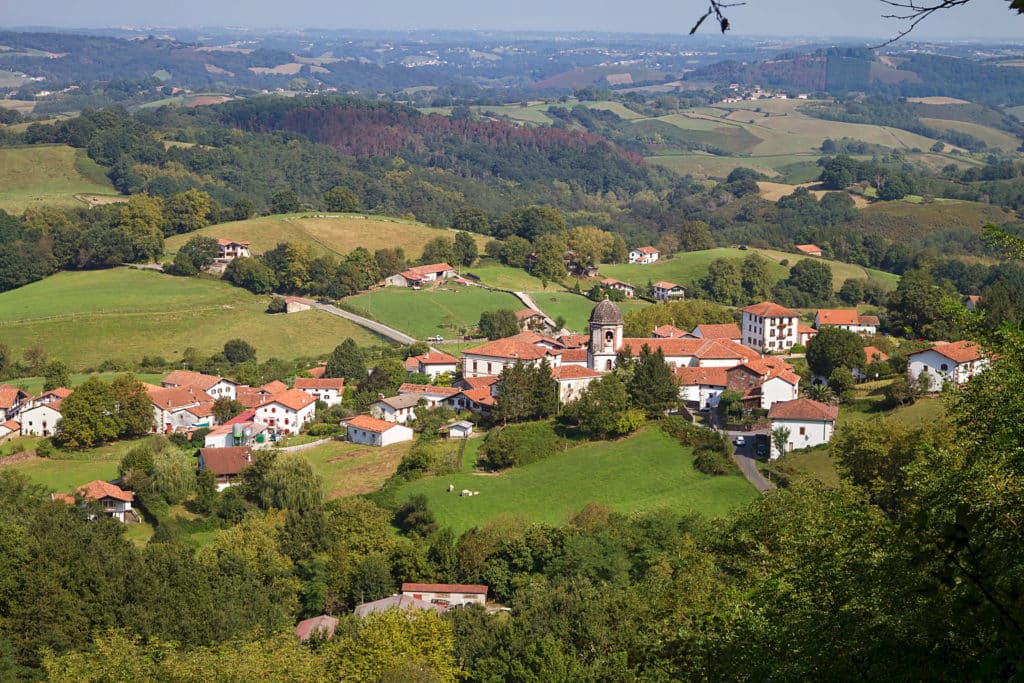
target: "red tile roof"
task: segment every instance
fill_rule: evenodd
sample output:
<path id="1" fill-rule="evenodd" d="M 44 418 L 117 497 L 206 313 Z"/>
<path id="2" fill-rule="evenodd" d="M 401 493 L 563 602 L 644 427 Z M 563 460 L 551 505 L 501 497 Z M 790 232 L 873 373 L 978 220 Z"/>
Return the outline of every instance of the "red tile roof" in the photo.
<path id="1" fill-rule="evenodd" d="M 470 378 L 462 377 L 456 383 L 461 387 L 471 389 L 488 388 L 495 384 L 498 379 L 498 375 L 487 375 Z"/>
<path id="2" fill-rule="evenodd" d="M 343 391 L 345 379 L 341 378 L 296 378 L 294 389 L 309 390 L 333 389 L 339 391 Z"/>
<path id="3" fill-rule="evenodd" d="M 175 387 L 161 388 L 147 388 L 147 393 L 152 403 L 157 407 L 166 410 L 174 411 L 182 408 L 204 403 L 212 403 L 214 399 L 204 391 L 192 385 Z"/>
<path id="4" fill-rule="evenodd" d="M 858 324 L 865 326 L 875 326 L 877 327 L 880 323 L 879 317 L 871 315 L 858 315 Z"/>
<path id="5" fill-rule="evenodd" d="M 613 278 L 606 278 L 600 281 L 602 285 L 611 286 L 619 285 L 633 290 L 633 286 L 629 284 Z"/>
<path id="6" fill-rule="evenodd" d="M 528 319 L 535 317 L 544 317 L 543 314 L 528 308 L 524 308 L 515 312 L 515 316 L 517 320 L 521 322 Z"/>
<path id="7" fill-rule="evenodd" d="M 254 419 L 256 412 L 255 410 L 246 410 L 223 424 L 223 426 L 245 423 L 250 422 Z"/>
<path id="8" fill-rule="evenodd" d="M 587 368 L 576 365 L 562 365 L 551 369 L 552 376 L 556 381 L 600 377 L 602 373 Z"/>
<path id="9" fill-rule="evenodd" d="M 251 446 L 236 446 L 234 447 L 212 448 L 203 448 L 199 450 L 205 468 L 209 469 L 219 476 L 229 476 L 236 475 L 252 465 L 254 461 Z"/>
<path id="10" fill-rule="evenodd" d="M 584 348 L 574 348 L 572 349 L 566 349 L 559 354 L 563 363 L 572 363 L 587 362 L 588 358 L 588 349 Z"/>
<path id="11" fill-rule="evenodd" d="M 101 500 L 105 498 L 111 498 L 127 502 L 131 502 L 134 498 L 134 494 L 130 491 L 126 491 L 115 485 L 101 480 L 96 480 L 78 487 L 77 491 L 87 500 Z"/>
<path id="12" fill-rule="evenodd" d="M 559 337 L 558 340 L 563 347 L 568 348 L 577 348 L 586 347 L 589 343 L 589 336 L 584 334 L 567 334 Z"/>
<path id="13" fill-rule="evenodd" d="M 742 338 L 742 335 L 738 325 L 734 323 L 728 323 L 726 324 L 702 324 L 695 327 L 693 331 L 694 336 L 698 336 L 707 339 L 723 339 L 738 340 Z"/>
<path id="14" fill-rule="evenodd" d="M 798 334 L 808 334 L 814 336 L 817 334 L 817 330 L 810 326 L 798 322 L 797 329 Z"/>
<path id="15" fill-rule="evenodd" d="M 249 246 L 251 242 L 245 241 L 238 241 L 222 238 L 218 238 L 218 246 L 230 246 L 234 245 L 245 246 Z"/>
<path id="16" fill-rule="evenodd" d="M 276 403 L 292 410 L 296 411 L 301 410 L 315 401 L 310 395 L 300 389 L 291 389 L 268 397 L 260 407 Z"/>
<path id="17" fill-rule="evenodd" d="M 858 320 L 859 316 L 856 309 L 818 309 L 816 319 L 819 325 L 859 325 Z"/>
<path id="18" fill-rule="evenodd" d="M 682 367 L 676 369 L 676 376 L 680 384 L 686 386 L 700 385 L 711 386 L 727 386 L 727 368 L 717 367 Z"/>
<path id="19" fill-rule="evenodd" d="M 643 247 L 638 247 L 633 251 L 637 251 L 641 253 L 648 254 L 656 254 L 660 252 L 652 246 L 641 246 Z"/>
<path id="20" fill-rule="evenodd" d="M 382 433 L 399 425 L 398 424 L 374 418 L 368 415 L 358 415 L 346 421 L 342 421 L 348 426 L 374 433 Z"/>
<path id="21" fill-rule="evenodd" d="M 449 396 L 457 394 L 460 390 L 454 387 L 450 387 L 429 385 L 409 383 L 403 383 L 398 390 L 399 394 L 412 393 Z"/>
<path id="22" fill-rule="evenodd" d="M 488 591 L 488 586 L 484 585 L 450 584 L 441 584 L 415 583 L 407 582 L 402 584 L 402 593 L 415 592 L 446 593 L 477 594 L 482 594 L 486 595 Z"/>
<path id="23" fill-rule="evenodd" d="M 794 400 L 774 403 L 769 411 L 768 418 L 773 419 L 803 420 L 810 421 L 835 421 L 838 415 L 838 406 L 829 405 L 805 398 L 801 398 Z"/>
<path id="24" fill-rule="evenodd" d="M 235 400 L 242 404 L 247 408 L 255 408 L 263 404 L 268 397 L 264 394 L 252 388 L 248 389 L 236 389 L 236 393 Z"/>
<path id="25" fill-rule="evenodd" d="M 681 288 L 681 286 L 677 284 L 669 282 L 664 281 L 661 281 L 653 283 L 652 287 L 659 289 L 669 290 L 677 288 Z"/>
<path id="26" fill-rule="evenodd" d="M 20 423 L 13 419 L 10 419 L 1 424 L 0 423 L 0 427 L 6 428 L 12 432 L 15 431 L 19 431 L 21 427 Z"/>
<path id="27" fill-rule="evenodd" d="M 813 244 L 804 244 L 802 245 L 796 245 L 796 249 L 802 253 L 813 255 L 821 255 L 822 251 L 821 248 Z"/>
<path id="28" fill-rule="evenodd" d="M 177 386 L 188 386 L 190 385 L 198 387 L 205 391 L 212 387 L 223 379 L 223 377 L 184 370 L 176 370 L 165 376 L 161 381 L 164 385 Z"/>
<path id="29" fill-rule="evenodd" d="M 890 359 L 890 356 L 873 346 L 866 346 L 864 350 L 867 362 L 870 363 L 877 361 L 886 361 Z"/>
<path id="30" fill-rule="evenodd" d="M 416 356 L 410 357 L 410 360 L 414 360 L 418 363 L 424 365 L 439 365 L 458 364 L 458 359 L 448 354 L 441 352 L 428 352 L 428 353 Z"/>
<path id="31" fill-rule="evenodd" d="M 310 618 L 299 622 L 295 629 L 296 636 L 302 641 L 307 641 L 317 632 L 327 639 L 333 638 L 336 626 L 340 622 L 337 618 L 326 615 L 321 615 L 316 617 Z"/>
<path id="32" fill-rule="evenodd" d="M 276 380 L 267 383 L 258 388 L 261 392 L 271 395 L 283 392 L 288 390 L 288 386 L 283 382 Z"/>
<path id="33" fill-rule="evenodd" d="M 937 342 L 931 349 L 940 354 L 959 364 L 970 362 L 977 360 L 981 357 L 981 348 L 976 342 L 970 341 L 962 340 L 955 342 Z"/>
<path id="34" fill-rule="evenodd" d="M 53 396 L 58 399 L 62 400 L 72 394 L 73 390 L 63 387 L 58 387 L 58 388 L 41 393 L 36 399 L 37 401 L 49 396 Z"/>
<path id="35" fill-rule="evenodd" d="M 463 356 L 472 355 L 483 356 L 506 359 L 517 359 L 525 361 L 537 360 L 546 356 L 549 350 L 528 342 L 509 338 L 496 340 L 471 349 L 467 349 L 462 352 Z"/>
<path id="36" fill-rule="evenodd" d="M 770 301 L 766 301 L 761 303 L 745 307 L 742 311 L 755 316 L 764 317 L 799 317 L 797 312 Z"/>
<path id="37" fill-rule="evenodd" d="M 11 408 L 24 399 L 28 398 L 28 394 L 16 387 L 8 384 L 0 384 L 0 408 Z"/>
<path id="38" fill-rule="evenodd" d="M 307 370 L 308 374 L 314 378 L 322 378 L 324 375 L 326 370 L 326 366 L 316 366 L 318 367 L 311 368 Z"/>
<path id="39" fill-rule="evenodd" d="M 662 338 L 681 338 L 689 334 L 687 332 L 669 324 L 664 324 L 653 329 L 652 334 Z"/>
<path id="40" fill-rule="evenodd" d="M 475 403 L 485 406 L 491 407 L 496 405 L 496 400 L 492 394 L 489 387 L 476 388 L 464 390 L 460 393 Z"/>

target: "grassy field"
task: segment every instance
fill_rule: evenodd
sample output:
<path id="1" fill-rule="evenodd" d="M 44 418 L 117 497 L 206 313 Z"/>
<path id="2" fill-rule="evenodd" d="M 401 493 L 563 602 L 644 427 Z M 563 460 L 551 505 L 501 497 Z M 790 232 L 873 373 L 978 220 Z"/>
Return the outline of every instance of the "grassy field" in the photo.
<path id="1" fill-rule="evenodd" d="M 989 126 L 968 122 L 943 119 L 927 118 L 921 118 L 922 123 L 938 131 L 950 129 L 968 134 L 982 140 L 990 147 L 997 147 L 1008 152 L 1016 150 L 1021 144 L 1021 140 L 1012 134 Z"/>
<path id="2" fill-rule="evenodd" d="M 438 334 L 450 338 L 458 335 L 460 328 L 476 327 L 482 312 L 504 308 L 515 311 L 525 307 L 514 295 L 473 286 L 452 285 L 448 287 L 416 291 L 408 288 L 387 287 L 347 298 L 343 302 L 355 310 L 407 333 L 419 339 L 424 339 Z"/>
<path id="3" fill-rule="evenodd" d="M 62 272 L 38 282 L 0 294 L 0 336 L 18 357 L 30 346 L 41 345 L 51 357 L 61 359 L 76 371 L 97 367 L 104 359 L 139 360 L 145 355 L 176 359 L 190 346 L 207 355 L 221 350 L 226 340 L 243 337 L 256 347 L 259 360 L 326 354 L 348 335 L 363 345 L 377 343 L 377 338 L 346 320 L 315 310 L 288 315 L 268 316 L 265 311 L 269 298 L 256 296 L 221 281 L 198 278 L 178 278 L 154 272 L 119 268 L 104 271 Z"/>
<path id="4" fill-rule="evenodd" d="M 116 479 L 118 475 L 118 465 L 125 452 L 138 442 L 136 441 L 123 441 L 97 448 L 73 453 L 62 453 L 50 458 L 36 458 L 23 462 L 3 466 L 23 474 L 32 481 L 42 485 L 50 491 L 70 493 L 80 485 L 99 479 L 104 481 Z M 31 448 L 38 439 L 23 439 L 27 448 Z"/>
<path id="5" fill-rule="evenodd" d="M 473 267 L 464 271 L 479 277 L 482 283 L 494 287 L 516 291 L 538 291 L 542 289 L 542 284 L 540 279 L 533 276 L 524 269 L 501 265 L 488 260 L 486 264 Z M 549 283 L 548 290 L 557 291 L 562 288 L 554 283 Z"/>
<path id="6" fill-rule="evenodd" d="M 564 317 L 568 329 L 587 334 L 589 317 L 596 303 L 581 295 L 565 292 L 532 292 L 531 296 L 540 309 L 553 319 Z M 634 301 L 626 301 L 617 303 L 624 315 L 630 311 L 650 305 L 646 302 Z"/>
<path id="7" fill-rule="evenodd" d="M 326 498 L 334 498 L 368 493 L 379 489 L 389 477 L 393 475 L 403 455 L 408 452 L 411 442 L 402 443 L 380 448 L 339 441 L 335 441 L 301 452 L 323 479 Z"/>
<path id="8" fill-rule="evenodd" d="M 297 242 L 308 244 L 316 254 L 330 253 L 340 257 L 358 247 L 364 247 L 372 252 L 387 247 L 404 247 L 406 258 L 419 259 L 425 244 L 436 237 L 455 238 L 455 232 L 444 228 L 433 228 L 414 221 L 357 214 L 312 214 L 304 213 L 269 216 L 215 225 L 184 235 L 175 235 L 164 242 L 164 248 L 170 256 L 193 235 L 206 235 L 210 237 L 250 241 L 253 251 L 259 253 L 275 247 L 280 242 Z M 481 252 L 488 239 L 481 235 L 474 235 Z"/>
<path id="9" fill-rule="evenodd" d="M 560 525 L 590 502 L 606 505 L 622 513 L 663 509 L 699 513 L 717 517 L 724 516 L 757 496 L 752 486 L 739 474 L 716 477 L 701 474 L 692 467 L 692 453 L 656 428 L 649 428 L 629 438 L 610 442 L 585 443 L 541 462 L 493 475 L 462 473 L 418 480 L 405 484 L 398 492 L 397 501 L 419 494 L 425 495 L 439 524 L 451 527 L 456 534 L 500 516 L 517 516 L 532 522 Z M 481 492 L 479 496 L 463 497 L 446 491 L 450 483 L 458 490 L 467 489 Z"/>
<path id="10" fill-rule="evenodd" d="M 45 381 L 45 377 L 28 377 L 11 380 L 6 383 L 14 385 L 33 395 L 37 395 L 42 392 Z M 69 388 L 73 388 L 81 384 L 88 379 L 95 377 L 109 383 L 114 378 L 125 373 L 109 372 L 103 373 L 79 373 L 71 375 L 71 384 Z M 134 373 L 135 378 L 146 383 L 159 384 L 160 379 L 168 373 Z"/>
<path id="11" fill-rule="evenodd" d="M 19 214 L 29 207 L 36 206 L 70 207 L 80 204 L 75 194 L 117 194 L 101 167 L 87 157 L 85 151 L 62 145 L 32 145 L 21 147 L 9 147 L 0 149 L 0 209 Z"/>

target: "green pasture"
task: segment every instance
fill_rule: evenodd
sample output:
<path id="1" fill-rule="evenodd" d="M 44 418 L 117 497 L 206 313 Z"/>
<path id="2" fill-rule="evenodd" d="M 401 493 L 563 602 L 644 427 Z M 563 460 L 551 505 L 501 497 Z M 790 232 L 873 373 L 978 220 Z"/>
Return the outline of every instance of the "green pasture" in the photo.
<path id="1" fill-rule="evenodd" d="M 921 118 L 922 123 L 936 130 L 942 131 L 948 129 L 966 133 L 985 142 L 990 147 L 997 147 L 1008 152 L 1016 150 L 1022 143 L 1021 139 L 1007 132 L 988 126 L 970 122 L 931 118 Z"/>
<path id="2" fill-rule="evenodd" d="M 474 275 L 479 278 L 481 283 L 493 287 L 515 291 L 532 291 L 542 289 L 542 284 L 540 279 L 533 276 L 524 269 L 501 265 L 487 259 L 484 265 L 480 265 L 465 269 L 464 273 Z M 556 283 L 548 283 L 548 290 L 558 290 L 562 288 Z"/>
<path id="3" fill-rule="evenodd" d="M 40 345 L 52 357 L 61 359 L 76 371 L 94 368 L 107 359 L 138 361 L 144 356 L 161 356 L 168 359 L 180 358 L 185 349 L 192 346 L 205 355 L 219 352 L 228 339 L 243 338 L 255 345 L 259 361 L 272 357 L 289 358 L 326 354 L 349 335 L 362 344 L 378 343 L 375 336 L 350 322 L 317 310 L 271 316 L 264 313 L 270 297 L 257 296 L 222 281 L 203 278 L 181 278 L 127 267 L 100 271 L 64 272 L 14 290 L 0 293 L 0 336 L 18 357 L 29 347 Z"/>
<path id="4" fill-rule="evenodd" d="M 396 218 L 374 217 L 358 214 L 304 213 L 276 215 L 214 225 L 195 232 L 170 237 L 165 242 L 165 251 L 170 255 L 193 236 L 198 235 L 251 242 L 251 251 L 258 253 L 274 248 L 278 243 L 291 242 L 308 244 L 315 255 L 327 253 L 342 256 L 360 246 L 372 251 L 383 248 L 402 247 L 409 259 L 418 259 L 426 243 L 438 237 L 454 239 L 455 231 L 442 228 L 433 228 L 417 222 Z M 488 239 L 484 236 L 474 235 L 481 252 Z"/>
<path id="5" fill-rule="evenodd" d="M 342 441 L 333 441 L 301 452 L 322 479 L 327 499 L 369 493 L 379 489 L 394 472 L 403 455 L 408 452 L 411 442 L 407 442 L 384 447 L 373 447 Z"/>
<path id="6" fill-rule="evenodd" d="M 35 458 L 27 461 L 5 465 L 5 468 L 22 473 L 32 481 L 43 486 L 51 492 L 70 493 L 83 484 L 99 479 L 106 481 L 118 478 L 118 465 L 125 452 L 138 442 L 134 440 L 113 443 L 93 449 L 75 452 L 60 452 L 50 458 Z M 26 448 L 32 448 L 38 439 L 23 439 L 26 443 Z"/>
<path id="7" fill-rule="evenodd" d="M 85 205 L 74 197 L 78 194 L 117 194 L 102 168 L 90 159 L 84 150 L 79 150 L 63 145 L 33 145 L 0 148 L 0 208 L 10 213 L 21 214 L 26 208 L 43 206 L 64 208 Z"/>
<path id="8" fill-rule="evenodd" d="M 460 329 L 476 327 L 482 312 L 499 309 L 519 310 L 525 306 L 511 294 L 488 290 L 482 287 L 454 285 L 416 290 L 410 288 L 388 287 L 345 298 L 344 303 L 355 311 L 403 331 L 419 339 L 424 339 L 436 335 L 452 338 L 458 336 Z"/>
<path id="9" fill-rule="evenodd" d="M 33 395 L 41 394 L 45 381 L 45 377 L 24 377 L 11 380 L 7 382 Z M 108 383 L 118 376 L 127 374 L 122 372 L 106 372 L 102 373 L 76 373 L 71 375 L 71 385 L 67 388 L 74 388 L 91 378 L 97 378 Z M 160 379 L 168 373 L 133 373 L 134 377 L 143 382 L 154 384 L 160 384 Z"/>
<path id="10" fill-rule="evenodd" d="M 419 494 L 425 495 L 438 523 L 459 533 L 502 516 L 514 516 L 536 523 L 563 525 L 589 502 L 605 505 L 623 513 L 664 509 L 722 517 L 755 498 L 757 491 L 739 474 L 714 477 L 702 474 L 693 468 L 692 452 L 654 427 L 648 427 L 634 436 L 616 441 L 582 443 L 543 461 L 494 475 L 463 473 L 421 479 L 402 485 L 395 498 L 402 501 Z M 457 494 L 463 489 L 479 491 L 479 496 L 462 497 Z M 449 484 L 454 485 L 454 493 L 447 492 Z"/>
<path id="11" fill-rule="evenodd" d="M 554 320 L 560 316 L 564 318 L 568 328 L 580 333 L 586 333 L 588 329 L 588 323 L 590 315 L 596 303 L 584 296 L 568 292 L 530 292 L 530 294 L 537 306 Z M 616 302 L 624 315 L 630 311 L 650 305 L 648 302 L 635 301 Z"/>

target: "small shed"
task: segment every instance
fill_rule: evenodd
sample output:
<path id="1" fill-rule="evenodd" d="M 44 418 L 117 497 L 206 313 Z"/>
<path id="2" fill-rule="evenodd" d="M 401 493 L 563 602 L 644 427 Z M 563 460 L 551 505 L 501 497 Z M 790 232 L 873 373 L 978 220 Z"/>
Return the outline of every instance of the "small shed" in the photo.
<path id="1" fill-rule="evenodd" d="M 438 431 L 451 439 L 465 439 L 470 437 L 474 432 L 474 424 L 468 421 L 464 420 L 451 423 L 440 427 Z"/>

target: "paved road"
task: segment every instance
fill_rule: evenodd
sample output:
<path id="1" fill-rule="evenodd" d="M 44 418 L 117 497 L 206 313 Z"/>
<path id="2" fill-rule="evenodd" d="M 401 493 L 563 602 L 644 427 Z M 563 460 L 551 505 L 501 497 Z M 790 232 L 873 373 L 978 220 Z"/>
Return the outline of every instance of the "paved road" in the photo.
<path id="1" fill-rule="evenodd" d="M 398 330 L 369 319 L 344 310 L 332 305 L 312 302 L 313 307 L 329 313 L 349 320 L 385 338 L 401 344 L 407 345 L 415 343 L 419 340 Z"/>
<path id="2" fill-rule="evenodd" d="M 536 303 L 530 295 L 524 292 L 513 291 L 512 293 L 518 298 L 520 299 L 525 306 L 539 313 L 545 317 L 545 322 L 553 329 L 555 325 L 555 321 L 548 316 Z"/>
<path id="3" fill-rule="evenodd" d="M 758 491 L 764 493 L 775 488 L 774 484 L 765 478 L 757 467 L 757 461 L 754 456 L 754 450 L 755 433 L 723 431 L 721 432 L 726 435 L 734 446 L 733 457 L 743 474 Z M 744 436 L 745 442 L 744 446 L 735 446 L 735 439 L 740 434 Z"/>

